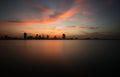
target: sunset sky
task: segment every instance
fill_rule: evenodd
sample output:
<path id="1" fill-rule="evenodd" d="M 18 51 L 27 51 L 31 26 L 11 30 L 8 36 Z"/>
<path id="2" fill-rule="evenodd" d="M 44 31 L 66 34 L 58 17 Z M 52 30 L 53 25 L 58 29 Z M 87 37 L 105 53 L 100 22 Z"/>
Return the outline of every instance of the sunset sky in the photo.
<path id="1" fill-rule="evenodd" d="M 56 34 L 59 38 L 64 32 L 67 36 L 68 37 L 80 37 L 78 38 L 91 37 L 110 38 L 120 38 L 120 13 L 120 4 L 119 6 L 120 1 L 118 0 L 0 0 L 0 36 L 7 35 L 20 37 L 23 36 L 23 33 L 26 32 L 30 35 L 40 34 L 49 35 L 52 37 Z"/>

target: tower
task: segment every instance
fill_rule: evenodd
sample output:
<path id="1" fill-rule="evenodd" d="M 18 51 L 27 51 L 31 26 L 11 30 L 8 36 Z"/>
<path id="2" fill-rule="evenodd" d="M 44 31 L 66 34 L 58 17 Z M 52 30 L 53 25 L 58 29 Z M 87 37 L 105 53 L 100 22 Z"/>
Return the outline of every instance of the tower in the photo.
<path id="1" fill-rule="evenodd" d="M 24 33 L 24 39 L 27 39 L 27 33 Z"/>
<path id="2" fill-rule="evenodd" d="M 62 36 L 63 39 L 66 39 L 66 35 L 64 33 Z"/>

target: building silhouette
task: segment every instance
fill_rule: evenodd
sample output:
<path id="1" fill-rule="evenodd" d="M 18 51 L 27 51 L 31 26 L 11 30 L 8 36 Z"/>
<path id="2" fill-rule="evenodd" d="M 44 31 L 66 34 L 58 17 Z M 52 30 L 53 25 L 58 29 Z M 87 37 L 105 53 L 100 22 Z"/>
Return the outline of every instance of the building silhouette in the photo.
<path id="1" fill-rule="evenodd" d="M 44 34 L 42 34 L 42 39 L 45 39 Z"/>
<path id="2" fill-rule="evenodd" d="M 66 39 L 66 35 L 64 34 L 62 34 L 62 39 Z"/>
<path id="3" fill-rule="evenodd" d="M 49 39 L 49 35 L 47 35 L 47 39 Z"/>
<path id="4" fill-rule="evenodd" d="M 54 39 L 57 39 L 57 36 L 55 34 Z"/>
<path id="5" fill-rule="evenodd" d="M 29 36 L 25 39 L 35 39 L 35 37 L 31 36 Z"/>
<path id="6" fill-rule="evenodd" d="M 38 37 L 38 39 L 41 39 L 42 38 L 40 34 Z"/>
<path id="7" fill-rule="evenodd" d="M 24 33 L 24 39 L 27 39 L 27 33 Z"/>
<path id="8" fill-rule="evenodd" d="M 38 33 L 37 35 L 36 33 L 35 39 L 38 39 L 39 37 Z"/>
<path id="9" fill-rule="evenodd" d="M 9 39 L 9 37 L 10 36 L 6 35 L 5 34 L 4 39 Z"/>

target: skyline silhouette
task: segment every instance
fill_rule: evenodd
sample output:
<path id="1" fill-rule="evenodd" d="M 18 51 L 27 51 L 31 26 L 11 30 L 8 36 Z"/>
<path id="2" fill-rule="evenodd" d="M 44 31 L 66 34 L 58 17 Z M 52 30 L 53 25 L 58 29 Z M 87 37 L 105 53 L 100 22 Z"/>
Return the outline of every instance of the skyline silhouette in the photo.
<path id="1" fill-rule="evenodd" d="M 118 39 L 112 38 L 105 38 L 91 37 L 82 38 L 74 37 L 67 37 L 67 35 L 63 33 L 63 35 L 62 33 L 60 37 L 59 37 L 55 35 L 52 37 L 48 36 L 50 35 L 39 34 L 35 34 L 35 36 L 30 35 L 26 32 L 24 32 L 23 35 L 23 37 L 13 37 L 8 35 L 0 36 L 0 40 L 120 40 L 118 37 Z"/>

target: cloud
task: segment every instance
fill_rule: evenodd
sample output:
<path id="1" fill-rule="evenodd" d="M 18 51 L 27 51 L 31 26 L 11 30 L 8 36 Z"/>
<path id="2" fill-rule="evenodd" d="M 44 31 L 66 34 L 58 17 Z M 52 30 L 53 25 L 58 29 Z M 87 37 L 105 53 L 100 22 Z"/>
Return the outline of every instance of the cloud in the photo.
<path id="1" fill-rule="evenodd" d="M 33 2 L 29 1 L 28 3 L 32 6 L 41 10 L 48 13 L 49 14 L 54 14 L 54 10 L 53 12 L 50 8 L 40 5 L 41 4 L 37 4 Z"/>
<path id="2" fill-rule="evenodd" d="M 45 31 L 47 30 L 48 31 L 59 30 L 57 28 L 53 27 L 49 28 L 25 28 L 25 30 L 32 30 L 30 31 L 34 30 L 34 31 L 39 30 L 42 31 L 40 30 Z"/>
<path id="3" fill-rule="evenodd" d="M 93 27 L 85 26 L 79 26 L 79 28 L 90 29 L 99 29 L 99 27 L 97 27 L 95 26 L 96 27 L 91 26 Z"/>
<path id="4" fill-rule="evenodd" d="M 86 16 L 86 15 L 89 16 L 87 15 L 92 15 L 92 12 L 87 10 L 83 10 L 81 13 Z"/>
<path id="5" fill-rule="evenodd" d="M 80 21 L 80 18 L 78 17 L 72 17 L 67 20 L 75 22 L 77 21 Z"/>
<path id="6" fill-rule="evenodd" d="M 79 27 L 77 26 L 66 26 L 66 28 L 70 29 L 74 29 Z"/>
<path id="7" fill-rule="evenodd" d="M 43 11 L 49 14 L 53 14 L 51 15 L 46 16 L 48 17 L 44 16 L 46 17 L 41 19 L 37 21 L 32 20 L 34 21 L 31 21 L 24 19 L 24 21 L 13 20 L 9 20 L 0 22 L 0 25 L 7 24 L 23 24 L 27 25 L 40 24 L 50 24 L 60 19 L 66 19 L 70 17 L 74 14 L 76 13 L 78 7 L 80 2 L 82 1 L 80 0 L 74 0 L 74 2 L 73 6 L 72 6 L 68 9 L 66 10 L 61 13 L 57 13 L 51 10 L 50 9 L 50 8 L 40 5 L 37 4 L 32 2 L 29 2 L 33 7 L 38 8 Z"/>
<path id="8" fill-rule="evenodd" d="M 86 22 L 90 22 L 94 19 L 92 18 L 85 18 L 84 21 Z"/>
<path id="9" fill-rule="evenodd" d="M 0 22 L 0 26 L 1 25 L 14 24 L 27 25 L 40 24 L 48 24 L 56 20 L 54 19 L 56 18 L 50 18 L 46 19 L 37 21 L 22 21 L 10 20 Z"/>
<path id="10" fill-rule="evenodd" d="M 56 7 L 60 10 L 62 9 L 66 6 L 67 2 L 66 0 L 65 0 L 61 0 L 61 4 L 60 2 L 59 5 Z"/>
<path id="11" fill-rule="evenodd" d="M 83 25 L 74 25 L 72 26 L 68 26 L 65 28 L 72 29 L 93 29 L 91 30 L 95 29 L 99 29 L 100 28 L 95 26 L 94 28 L 93 26 L 91 27 Z"/>

